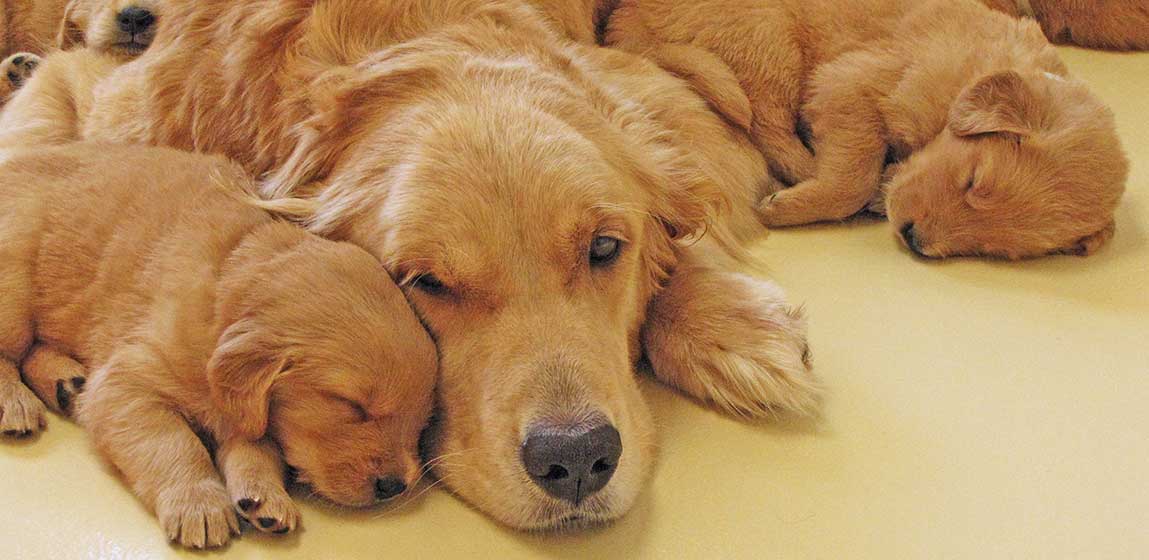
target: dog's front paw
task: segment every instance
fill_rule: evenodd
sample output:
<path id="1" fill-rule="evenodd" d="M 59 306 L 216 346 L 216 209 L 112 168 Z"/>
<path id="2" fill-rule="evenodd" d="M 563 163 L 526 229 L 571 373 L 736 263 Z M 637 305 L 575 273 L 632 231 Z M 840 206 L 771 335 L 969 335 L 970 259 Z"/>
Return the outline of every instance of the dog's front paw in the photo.
<path id="1" fill-rule="evenodd" d="M 26 386 L 18 382 L 0 382 L 0 434 L 6 437 L 22 438 L 31 436 L 42 430 L 46 425 L 46 407 Z"/>
<path id="2" fill-rule="evenodd" d="M 692 287 L 676 286 L 680 294 L 669 294 L 673 301 L 660 302 L 653 306 L 651 316 L 644 330 L 644 342 L 651 365 L 659 378 L 695 397 L 711 402 L 733 414 L 750 417 L 764 417 L 780 412 L 811 414 L 818 408 L 822 388 L 811 372 L 811 358 L 802 311 L 789 307 L 780 290 L 771 283 L 738 273 L 726 272 L 709 272 L 696 277 L 673 280 L 669 289 L 676 289 L 674 282 L 694 283 Z"/>
<path id="3" fill-rule="evenodd" d="M 41 62 L 42 58 L 32 53 L 21 52 L 12 55 L 0 62 L 0 71 L 9 83 L 12 90 L 19 89 L 32 75 Z"/>
<path id="4" fill-rule="evenodd" d="M 232 535 L 239 535 L 239 522 L 226 489 L 220 481 L 206 480 L 195 484 L 168 488 L 159 494 L 156 503 L 156 513 L 162 527 L 169 539 L 185 547 L 199 549 L 220 547 L 228 543 Z"/>
<path id="5" fill-rule="evenodd" d="M 284 534 L 295 530 L 300 524 L 301 516 L 296 504 L 281 484 L 268 481 L 229 481 L 228 488 L 237 512 L 253 526 L 264 533 Z"/>

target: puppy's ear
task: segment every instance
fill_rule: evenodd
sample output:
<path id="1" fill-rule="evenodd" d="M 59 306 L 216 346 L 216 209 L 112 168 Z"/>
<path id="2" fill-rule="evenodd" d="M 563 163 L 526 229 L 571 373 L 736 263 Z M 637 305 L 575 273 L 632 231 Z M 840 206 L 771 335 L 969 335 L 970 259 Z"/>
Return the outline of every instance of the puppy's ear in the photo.
<path id="1" fill-rule="evenodd" d="M 70 50 L 76 47 L 82 47 L 85 43 L 85 35 L 84 31 L 75 20 L 74 16 L 76 9 L 76 0 L 72 0 L 66 5 L 63 17 L 58 31 L 56 40 L 58 48 L 62 50 Z"/>
<path id="2" fill-rule="evenodd" d="M 738 78 L 727 64 L 715 55 L 703 49 L 690 45 L 678 45 L 665 43 L 650 48 L 636 51 L 644 53 L 664 70 L 679 77 L 685 81 L 722 116 L 729 122 L 744 131 L 750 132 L 752 125 L 753 111 L 751 103 Z"/>
<path id="3" fill-rule="evenodd" d="M 1093 255 L 1113 237 L 1116 229 L 1115 222 L 1111 222 L 1104 228 L 1096 233 L 1079 240 L 1072 246 L 1064 251 L 1064 253 L 1083 257 Z"/>
<path id="4" fill-rule="evenodd" d="M 253 440 L 263 437 L 267 429 L 271 388 L 283 373 L 288 361 L 277 346 L 260 328 L 249 321 L 240 321 L 225 330 L 207 366 L 207 378 L 212 402 L 222 413 L 236 435 Z"/>
<path id="5" fill-rule="evenodd" d="M 949 118 L 949 128 L 955 135 L 963 137 L 987 134 L 1007 134 L 1022 138 L 1029 136 L 1036 130 L 1037 107 L 1034 94 L 1022 77 L 1014 71 L 1005 71 L 985 77 L 962 93 L 952 106 Z"/>

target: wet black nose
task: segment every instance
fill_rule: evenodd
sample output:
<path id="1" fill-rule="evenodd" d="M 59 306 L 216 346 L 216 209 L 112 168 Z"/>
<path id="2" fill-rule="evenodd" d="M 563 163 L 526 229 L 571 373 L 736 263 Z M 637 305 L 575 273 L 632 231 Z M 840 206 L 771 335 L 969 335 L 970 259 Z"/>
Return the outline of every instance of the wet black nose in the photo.
<path id="1" fill-rule="evenodd" d="M 901 227 L 900 234 L 907 247 L 915 254 L 919 256 L 924 256 L 920 245 L 920 241 L 916 235 L 914 223 L 910 222 Z"/>
<path id="2" fill-rule="evenodd" d="M 375 495 L 378 500 L 387 500 L 395 497 L 406 491 L 407 487 L 403 480 L 397 477 L 390 476 L 377 479 L 375 485 Z"/>
<path id="3" fill-rule="evenodd" d="M 620 435 L 616 428 L 607 423 L 589 427 L 585 426 L 567 427 L 541 426 L 531 430 L 522 447 L 521 458 L 527 472 L 535 484 L 554 497 L 578 505 L 584 499 L 603 489 L 615 473 L 622 451 L 622 445 Z"/>
<path id="4" fill-rule="evenodd" d="M 126 33 L 133 34 L 141 33 L 148 30 L 155 23 L 156 19 L 154 15 L 150 10 L 136 6 L 132 6 L 120 11 L 117 17 L 117 22 L 119 29 Z"/>

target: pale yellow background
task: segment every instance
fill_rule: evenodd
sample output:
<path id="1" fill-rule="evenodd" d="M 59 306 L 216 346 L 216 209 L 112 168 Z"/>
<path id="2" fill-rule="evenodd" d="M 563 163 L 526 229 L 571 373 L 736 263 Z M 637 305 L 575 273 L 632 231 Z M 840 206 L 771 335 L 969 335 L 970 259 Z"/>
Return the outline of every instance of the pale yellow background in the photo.
<path id="1" fill-rule="evenodd" d="M 777 232 L 760 246 L 777 279 L 809 307 L 817 368 L 833 390 L 820 423 L 748 426 L 705 410 L 648 381 L 646 387 L 661 429 L 661 459 L 648 490 L 630 515 L 612 527 L 565 537 L 528 536 L 504 530 L 438 488 L 396 512 L 339 513 L 305 501 L 303 533 L 279 540 L 248 534 L 221 554 L 228 558 L 445 558 L 449 557 L 670 558 L 1145 558 L 1149 553 L 1149 55 L 1106 54 L 1065 49 L 1066 59 L 1115 109 L 1134 167 L 1115 242 L 1094 258 L 1055 258 L 1016 264 L 964 260 L 940 264 L 917 262 L 900 249 L 883 223 Z M 33 444 L 0 444 L 0 559 L 188 557 L 167 545 L 154 521 L 97 461 L 77 428 L 53 417 L 48 433 Z"/>

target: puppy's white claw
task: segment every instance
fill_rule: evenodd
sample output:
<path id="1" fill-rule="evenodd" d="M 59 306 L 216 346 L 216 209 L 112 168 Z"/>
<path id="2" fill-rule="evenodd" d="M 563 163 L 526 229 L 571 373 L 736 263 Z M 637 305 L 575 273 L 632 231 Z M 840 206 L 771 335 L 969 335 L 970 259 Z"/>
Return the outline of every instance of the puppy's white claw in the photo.
<path id="1" fill-rule="evenodd" d="M 199 549 L 220 547 L 228 543 L 231 536 L 239 533 L 239 523 L 226 490 L 220 481 L 208 480 L 185 487 L 175 487 L 163 490 L 157 499 L 156 513 L 165 532 L 169 539 L 185 547 Z"/>
<path id="2" fill-rule="evenodd" d="M 13 383 L 0 387 L 0 432 L 3 436 L 20 438 L 32 436 L 42 430 L 46 425 L 46 407 L 28 388 L 21 383 Z"/>

